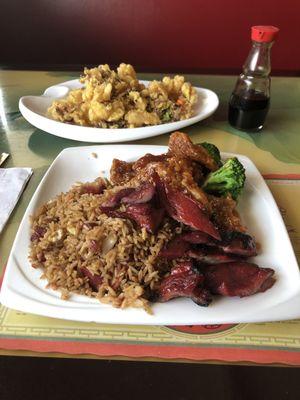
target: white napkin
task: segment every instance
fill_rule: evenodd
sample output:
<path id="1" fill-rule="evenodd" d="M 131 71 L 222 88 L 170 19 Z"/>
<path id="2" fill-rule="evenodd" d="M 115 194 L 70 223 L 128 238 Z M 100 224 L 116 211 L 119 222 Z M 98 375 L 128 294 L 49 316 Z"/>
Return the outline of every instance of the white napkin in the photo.
<path id="1" fill-rule="evenodd" d="M 26 184 L 30 178 L 33 172 L 31 168 L 0 168 L 0 234 L 8 219 L 19 199 L 23 191 Z"/>

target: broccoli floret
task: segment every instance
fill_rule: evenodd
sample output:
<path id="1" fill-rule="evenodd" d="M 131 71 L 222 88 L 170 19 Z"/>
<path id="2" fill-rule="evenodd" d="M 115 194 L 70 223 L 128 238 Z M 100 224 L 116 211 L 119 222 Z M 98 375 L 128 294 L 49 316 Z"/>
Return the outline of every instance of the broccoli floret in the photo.
<path id="1" fill-rule="evenodd" d="M 222 167 L 215 171 L 210 173 L 204 183 L 202 189 L 208 193 L 221 196 L 225 196 L 229 194 L 236 200 L 242 190 L 244 186 L 246 177 L 244 168 L 240 161 L 235 157 L 227 160 Z"/>
<path id="2" fill-rule="evenodd" d="M 205 148 L 214 160 L 219 168 L 223 165 L 222 164 L 220 152 L 219 150 L 214 144 L 206 142 L 200 143 L 200 145 Z"/>

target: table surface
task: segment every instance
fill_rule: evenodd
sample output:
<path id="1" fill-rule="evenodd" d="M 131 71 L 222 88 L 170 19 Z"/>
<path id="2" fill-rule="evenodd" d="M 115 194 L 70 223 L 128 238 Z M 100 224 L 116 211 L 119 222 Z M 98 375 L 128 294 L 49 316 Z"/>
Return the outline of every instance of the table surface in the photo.
<path id="1" fill-rule="evenodd" d="M 209 141 L 214 143 L 223 151 L 245 154 L 252 159 L 264 176 L 270 179 L 285 178 L 300 176 L 300 120 L 299 116 L 300 100 L 300 78 L 291 78 L 277 77 L 272 79 L 272 96 L 271 107 L 265 127 L 260 134 L 249 134 L 233 129 L 227 122 L 227 109 L 228 99 L 236 78 L 228 76 L 186 75 L 187 79 L 195 85 L 209 88 L 216 92 L 220 99 L 220 106 L 214 115 L 206 120 L 184 129 L 194 141 Z M 45 133 L 33 127 L 21 117 L 18 108 L 18 99 L 23 95 L 37 95 L 43 93 L 45 88 L 60 82 L 78 77 L 78 72 L 9 71 L 0 71 L 0 116 L 2 125 L 0 132 L 0 150 L 12 154 L 4 167 L 30 167 L 34 168 L 34 174 L 13 213 L 1 236 L 0 247 L 0 269 L 3 269 L 21 219 L 30 199 L 43 175 L 53 160 L 64 148 L 89 144 L 59 138 Z M 296 242 L 299 238 L 297 229 L 300 228 L 300 214 L 294 197 L 290 195 L 280 195 L 278 187 L 275 183 L 271 189 L 276 198 L 277 194 L 284 203 L 283 211 L 287 208 L 293 210 L 288 222 L 294 223 L 291 233 L 294 246 L 297 254 Z M 169 138 L 167 134 L 132 143 L 166 145 Z M 13 348 L 9 350 L 1 350 L 2 354 L 32 355 L 39 353 L 17 351 Z M 140 79 L 148 79 L 161 78 L 160 74 L 139 74 Z M 290 329 L 299 329 L 300 325 L 295 323 Z"/>

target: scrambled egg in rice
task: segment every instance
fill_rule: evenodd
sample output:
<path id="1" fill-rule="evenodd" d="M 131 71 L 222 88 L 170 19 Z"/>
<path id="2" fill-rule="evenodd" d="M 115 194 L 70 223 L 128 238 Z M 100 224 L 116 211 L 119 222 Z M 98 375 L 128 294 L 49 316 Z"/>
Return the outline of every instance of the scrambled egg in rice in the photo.
<path id="1" fill-rule="evenodd" d="M 70 91 L 66 98 L 54 101 L 48 110 L 48 115 L 57 121 L 85 126 L 90 126 L 104 128 L 132 128 L 160 124 L 187 119 L 193 115 L 193 108 L 197 101 L 197 93 L 190 83 L 185 81 L 184 76 L 164 77 L 161 82 L 154 80 L 146 87 L 138 81 L 134 68 L 129 64 L 122 63 L 115 72 L 106 64 L 90 69 L 85 68 L 84 74 L 79 81 L 84 84 L 83 88 Z"/>

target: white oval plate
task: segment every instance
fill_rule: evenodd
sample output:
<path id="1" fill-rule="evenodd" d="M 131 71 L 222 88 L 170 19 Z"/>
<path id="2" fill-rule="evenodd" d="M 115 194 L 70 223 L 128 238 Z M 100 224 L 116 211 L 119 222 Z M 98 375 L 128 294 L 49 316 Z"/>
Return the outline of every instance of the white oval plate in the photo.
<path id="1" fill-rule="evenodd" d="M 195 107 L 195 115 L 191 118 L 185 120 L 147 127 L 135 128 L 109 129 L 87 127 L 59 122 L 49 118 L 46 115 L 47 110 L 54 100 L 65 97 L 69 91 L 83 86 L 78 79 L 75 79 L 47 88 L 42 96 L 24 96 L 19 101 L 19 109 L 25 119 L 34 126 L 44 131 L 57 136 L 73 140 L 96 143 L 110 143 L 130 141 L 151 137 L 178 130 L 184 127 L 191 125 L 208 117 L 214 113 L 219 104 L 218 96 L 212 90 L 201 88 L 195 88 L 198 94 L 199 99 Z M 150 81 L 140 81 L 147 86 Z"/>
<path id="2" fill-rule="evenodd" d="M 167 147 L 159 146 L 125 145 L 105 145 L 107 146 L 76 147 L 63 150 L 49 168 L 37 189 L 25 213 L 14 242 L 8 262 L 2 286 L 0 300 L 3 305 L 21 311 L 57 318 L 81 321 L 92 321 L 102 323 L 150 325 L 187 325 L 231 323 L 258 322 L 300 318 L 300 277 L 297 262 L 286 229 L 277 206 L 269 189 L 256 167 L 248 157 L 237 155 L 246 168 L 247 180 L 244 191 L 239 202 L 239 210 L 243 220 L 262 247 L 261 253 L 252 260 L 261 266 L 274 268 L 277 280 L 273 287 L 266 292 L 243 298 L 229 297 L 216 297 L 208 308 L 198 306 L 189 299 L 183 298 L 175 299 L 165 303 L 154 303 L 153 308 L 154 315 L 147 314 L 144 310 L 133 308 L 121 310 L 84 296 L 74 295 L 67 301 L 60 299 L 60 293 L 46 288 L 47 281 L 39 279 L 43 271 L 32 268 L 27 258 L 30 241 L 30 231 L 29 218 L 41 205 L 60 193 L 69 189 L 74 182 L 95 180 L 101 170 L 108 177 L 112 159 L 116 157 L 127 161 L 133 161 L 146 153 L 159 154 L 167 151 Z M 234 155 L 223 153 L 224 158 Z M 97 159 L 92 156 L 93 152 L 97 154 Z"/>

